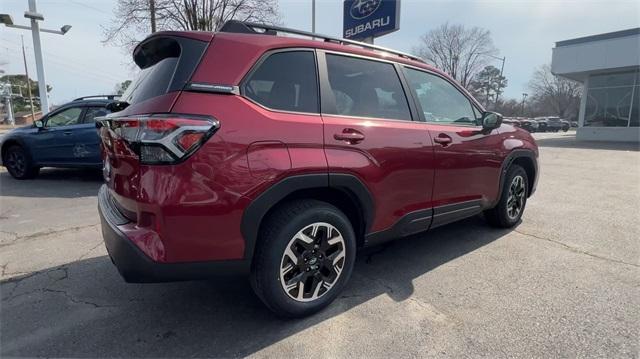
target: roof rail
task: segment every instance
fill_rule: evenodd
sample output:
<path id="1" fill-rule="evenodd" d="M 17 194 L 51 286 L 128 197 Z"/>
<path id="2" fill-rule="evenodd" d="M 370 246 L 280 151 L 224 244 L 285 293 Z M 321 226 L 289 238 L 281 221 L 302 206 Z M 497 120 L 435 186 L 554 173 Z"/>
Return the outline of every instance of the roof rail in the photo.
<path id="1" fill-rule="evenodd" d="M 93 98 L 105 98 L 110 100 L 114 100 L 117 97 L 121 97 L 121 95 L 93 95 L 91 96 L 85 96 L 74 99 L 73 101 L 77 101 L 82 100 Z"/>
<path id="2" fill-rule="evenodd" d="M 288 28 L 265 24 L 239 21 L 237 20 L 229 20 L 220 28 L 220 32 L 241 33 L 255 34 L 276 35 L 279 33 L 286 33 L 322 39 L 326 42 L 332 42 L 344 45 L 352 45 L 361 47 L 367 49 L 385 52 L 389 53 L 415 61 L 424 62 L 424 60 L 417 56 L 387 48 L 366 43 L 357 41 L 334 37 L 305 31 Z"/>

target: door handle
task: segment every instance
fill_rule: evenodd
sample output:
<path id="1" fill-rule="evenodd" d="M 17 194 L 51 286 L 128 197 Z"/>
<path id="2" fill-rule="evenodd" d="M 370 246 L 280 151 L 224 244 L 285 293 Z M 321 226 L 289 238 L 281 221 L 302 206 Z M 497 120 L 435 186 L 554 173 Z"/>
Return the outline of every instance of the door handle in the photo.
<path id="1" fill-rule="evenodd" d="M 365 138 L 364 134 L 360 133 L 360 132 L 353 129 L 344 129 L 342 133 L 338 133 L 334 134 L 334 138 L 335 140 L 344 141 L 348 142 L 350 144 L 354 144 L 363 141 Z"/>
<path id="2" fill-rule="evenodd" d="M 436 137 L 432 140 L 435 142 L 442 145 L 444 147 L 452 143 L 452 138 L 449 136 L 445 134 L 441 133 Z"/>
<path id="3" fill-rule="evenodd" d="M 64 130 L 63 135 L 72 135 L 73 132 L 71 131 L 65 131 Z"/>

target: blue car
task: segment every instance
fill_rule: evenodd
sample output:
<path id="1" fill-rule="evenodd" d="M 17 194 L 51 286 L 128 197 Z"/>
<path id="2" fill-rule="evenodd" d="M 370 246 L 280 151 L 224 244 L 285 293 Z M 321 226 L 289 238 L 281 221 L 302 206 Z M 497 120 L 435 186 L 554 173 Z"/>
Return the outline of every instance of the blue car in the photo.
<path id="1" fill-rule="evenodd" d="M 25 179 L 34 178 L 42 167 L 83 168 L 100 168 L 102 164 L 100 149 L 100 141 L 95 124 L 95 118 L 106 115 L 111 111 L 106 106 L 115 101 L 114 96 L 90 96 L 77 99 L 58 108 L 37 121 L 32 125 L 17 128 L 4 135 L 0 140 L 0 154 L 1 164 L 6 167 L 11 176 L 17 179 Z"/>

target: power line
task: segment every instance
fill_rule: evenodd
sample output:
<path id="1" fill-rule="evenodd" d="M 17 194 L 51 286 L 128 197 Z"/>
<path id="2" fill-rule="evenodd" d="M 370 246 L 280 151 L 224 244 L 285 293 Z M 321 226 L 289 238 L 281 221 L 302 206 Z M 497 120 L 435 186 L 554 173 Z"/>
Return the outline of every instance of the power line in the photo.
<path id="1" fill-rule="evenodd" d="M 42 51 L 46 54 L 50 56 L 56 57 L 64 61 L 66 61 L 70 63 L 75 64 L 79 66 L 85 66 L 85 63 L 76 61 L 75 59 L 70 58 L 66 57 L 53 53 L 46 51 Z M 16 46 L 20 46 L 19 44 L 7 39 L 0 38 L 0 41 L 3 40 L 10 43 L 15 45 Z M 25 47 L 28 49 L 32 49 L 31 47 L 27 46 Z"/>
<path id="2" fill-rule="evenodd" d="M 66 72 L 79 76 L 91 78 L 95 80 L 101 81 L 105 83 L 115 84 L 121 82 L 123 78 L 109 77 L 103 75 L 105 74 L 99 74 L 94 72 L 90 72 L 80 69 L 72 67 L 65 63 L 58 61 L 54 59 L 50 59 L 50 62 L 57 68 L 61 69 Z M 20 57 L 16 54 L 9 55 L 17 59 Z"/>
<path id="3" fill-rule="evenodd" d="M 51 61 L 70 68 L 73 68 L 79 72 L 81 72 L 94 75 L 103 79 L 109 79 L 115 82 L 121 82 L 121 77 L 107 73 L 103 73 L 97 72 L 89 67 L 82 63 L 76 62 L 68 58 L 47 52 L 45 52 L 47 55 L 52 57 Z M 4 40 L 10 43 L 15 44 L 11 41 L 4 39 L 0 39 L 0 40 Z M 26 47 L 30 53 L 32 49 L 27 46 Z"/>
<path id="4" fill-rule="evenodd" d="M 78 1 L 72 0 L 63 0 L 59 1 L 53 0 L 40 0 L 41 3 L 58 4 L 67 4 L 72 3 L 79 6 L 104 14 L 105 10 L 104 9 L 100 9 L 91 5 L 83 3 Z"/>
<path id="5" fill-rule="evenodd" d="M 105 10 L 97 8 L 93 6 L 83 3 L 73 0 L 67 0 L 70 2 L 76 5 L 78 5 L 86 8 L 91 9 L 100 13 L 103 14 L 105 13 Z"/>

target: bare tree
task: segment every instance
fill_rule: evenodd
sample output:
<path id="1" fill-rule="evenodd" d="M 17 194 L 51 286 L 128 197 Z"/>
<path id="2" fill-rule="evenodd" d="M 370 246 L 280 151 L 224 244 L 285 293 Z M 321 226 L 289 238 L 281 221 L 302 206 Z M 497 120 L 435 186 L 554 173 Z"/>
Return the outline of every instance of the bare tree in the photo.
<path id="1" fill-rule="evenodd" d="M 420 39 L 420 43 L 414 50 L 417 54 L 438 68 L 444 71 L 453 77 L 468 89 L 472 80 L 478 72 L 486 66 L 491 59 L 487 55 L 496 55 L 498 51 L 494 46 L 491 38 L 490 31 L 478 27 L 466 28 L 462 25 L 452 25 L 445 23 L 439 27 L 424 34 Z"/>
<path id="2" fill-rule="evenodd" d="M 111 43 L 130 48 L 153 30 L 154 26 L 158 31 L 171 30 L 217 31 L 227 20 L 235 19 L 245 21 L 250 21 L 270 23 L 277 23 L 279 19 L 277 0 L 118 0 L 114 13 L 112 24 L 104 29 L 104 42 Z"/>
<path id="3" fill-rule="evenodd" d="M 531 105 L 536 113 L 543 115 L 556 115 L 568 119 L 577 118 L 579 107 L 582 87 L 580 83 L 554 75 L 551 71 L 550 65 L 543 65 L 534 72 L 533 76 L 528 85 L 531 91 Z"/>

